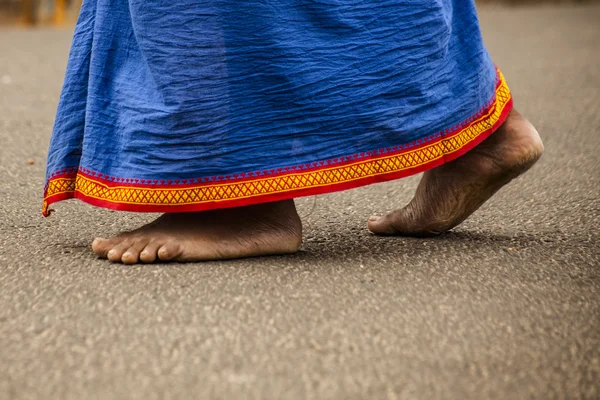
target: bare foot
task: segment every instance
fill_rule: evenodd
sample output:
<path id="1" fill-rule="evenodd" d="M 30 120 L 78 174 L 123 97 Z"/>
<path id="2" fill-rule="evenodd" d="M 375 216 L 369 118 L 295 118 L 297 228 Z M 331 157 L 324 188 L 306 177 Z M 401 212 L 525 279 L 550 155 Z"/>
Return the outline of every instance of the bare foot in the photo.
<path id="1" fill-rule="evenodd" d="M 193 213 L 172 213 L 164 214 L 155 221 L 136 230 L 123 233 L 111 239 L 96 238 L 92 244 L 93 250 L 99 257 L 126 264 L 151 263 L 155 261 L 196 261 L 239 258 L 257 256 L 294 253 L 299 249 L 302 239 L 302 226 L 293 201 L 289 200 L 251 206 Z"/>
<path id="2" fill-rule="evenodd" d="M 504 123 L 498 130 L 476 147 L 458 159 L 426 172 L 420 182 L 413 200 L 406 206 L 383 217 L 371 217 L 368 222 L 369 229 L 375 234 L 413 236 L 419 237 L 436 235 L 453 228 L 462 222 L 475 211 L 497 191 L 509 182 L 529 169 L 543 154 L 543 146 L 540 136 L 532 125 L 514 109 Z"/>

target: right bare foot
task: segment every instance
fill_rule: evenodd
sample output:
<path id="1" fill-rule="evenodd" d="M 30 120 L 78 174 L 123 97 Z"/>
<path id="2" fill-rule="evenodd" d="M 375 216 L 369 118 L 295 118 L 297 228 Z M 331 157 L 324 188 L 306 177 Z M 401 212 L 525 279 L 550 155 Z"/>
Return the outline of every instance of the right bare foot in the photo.
<path id="1" fill-rule="evenodd" d="M 540 136 L 532 125 L 514 109 L 504 123 L 498 130 L 476 147 L 461 157 L 425 173 L 411 202 L 406 206 L 383 217 L 370 217 L 368 227 L 373 233 L 382 235 L 423 236 L 433 236 L 453 228 L 462 222 L 475 211 L 497 191 L 506 184 L 529 169 L 543 154 L 543 146 Z"/>
<path id="2" fill-rule="evenodd" d="M 136 230 L 123 233 L 111 239 L 96 238 L 92 244 L 93 250 L 99 257 L 126 264 L 149 263 L 156 261 L 197 261 L 238 258 L 257 256 L 295 253 L 302 243 L 302 225 L 292 200 L 203 212 L 179 213 L 168 213 L 161 216 L 155 221 Z"/>

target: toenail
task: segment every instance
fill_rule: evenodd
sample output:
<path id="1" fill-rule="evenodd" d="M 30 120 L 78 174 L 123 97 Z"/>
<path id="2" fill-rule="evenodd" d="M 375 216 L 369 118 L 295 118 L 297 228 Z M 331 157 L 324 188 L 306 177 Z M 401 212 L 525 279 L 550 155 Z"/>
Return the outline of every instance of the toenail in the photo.
<path id="1" fill-rule="evenodd" d="M 372 216 L 367 220 L 370 222 L 374 222 L 378 221 L 381 217 L 379 216 Z"/>
<path id="2" fill-rule="evenodd" d="M 109 251 L 107 255 L 109 257 L 114 256 L 116 254 L 116 250 L 113 249 Z"/>

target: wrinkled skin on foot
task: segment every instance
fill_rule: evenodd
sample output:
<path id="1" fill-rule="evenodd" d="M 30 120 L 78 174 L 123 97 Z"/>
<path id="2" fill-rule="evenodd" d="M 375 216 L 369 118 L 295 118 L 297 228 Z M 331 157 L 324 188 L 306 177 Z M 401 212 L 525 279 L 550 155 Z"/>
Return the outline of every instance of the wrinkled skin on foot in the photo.
<path id="1" fill-rule="evenodd" d="M 171 213 L 163 215 L 153 222 L 133 231 L 123 233 L 111 239 L 96 238 L 92 244 L 92 249 L 99 257 L 126 264 L 178 261 L 199 261 L 240 258 L 257 256 L 294 253 L 299 249 L 302 241 L 302 227 L 293 200 L 251 206 L 194 213 Z"/>
<path id="2" fill-rule="evenodd" d="M 502 187 L 529 169 L 541 156 L 544 149 L 540 136 L 532 125 L 514 109 L 500 128 L 475 148 L 459 158 L 434 169 L 425 172 L 419 184 L 414 197 L 408 205 L 383 217 L 371 217 L 368 222 L 368 227 L 373 233 L 381 235 L 396 235 L 420 237 L 434 236 L 449 230 L 461 223 Z"/>

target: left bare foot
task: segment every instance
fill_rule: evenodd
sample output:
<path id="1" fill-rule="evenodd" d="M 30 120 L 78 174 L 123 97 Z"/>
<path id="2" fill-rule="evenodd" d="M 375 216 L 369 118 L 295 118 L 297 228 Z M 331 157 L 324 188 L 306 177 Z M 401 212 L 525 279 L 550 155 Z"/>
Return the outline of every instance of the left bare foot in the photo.
<path id="1" fill-rule="evenodd" d="M 193 213 L 172 213 L 164 214 L 155 221 L 136 230 L 123 233 L 111 239 L 96 238 L 92 244 L 93 250 L 99 257 L 126 264 L 149 263 L 156 261 L 199 261 L 294 253 L 299 249 L 302 241 L 302 226 L 293 201 L 289 200 L 251 206 Z"/>

